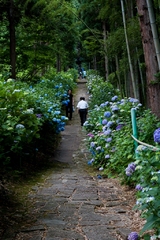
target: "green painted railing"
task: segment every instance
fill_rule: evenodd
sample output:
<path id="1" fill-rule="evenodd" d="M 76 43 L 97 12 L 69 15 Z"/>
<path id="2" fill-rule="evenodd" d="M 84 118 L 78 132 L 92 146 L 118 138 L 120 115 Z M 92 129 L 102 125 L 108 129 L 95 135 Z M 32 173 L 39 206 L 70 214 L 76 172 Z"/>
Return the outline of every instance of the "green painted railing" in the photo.
<path id="1" fill-rule="evenodd" d="M 136 109 L 134 108 L 131 109 L 131 114 L 132 128 L 134 138 L 138 139 L 138 133 L 136 119 Z M 134 141 L 135 151 L 138 145 L 138 142 L 134 140 Z"/>

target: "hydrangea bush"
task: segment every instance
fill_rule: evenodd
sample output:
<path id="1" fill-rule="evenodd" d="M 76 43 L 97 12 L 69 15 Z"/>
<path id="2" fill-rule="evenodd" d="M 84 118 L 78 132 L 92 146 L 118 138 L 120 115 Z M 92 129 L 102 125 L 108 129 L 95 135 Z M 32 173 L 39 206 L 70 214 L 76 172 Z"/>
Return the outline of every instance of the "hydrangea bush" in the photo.
<path id="1" fill-rule="evenodd" d="M 101 152 L 93 151 L 94 149 L 90 147 L 90 142 L 93 141 L 93 136 L 88 138 L 88 145 L 90 149 L 91 154 L 92 154 L 91 158 L 94 158 L 93 165 L 104 168 L 104 174 L 108 174 L 114 172 L 121 173 L 121 169 L 132 159 L 134 159 L 134 147 L 132 138 L 130 137 L 132 133 L 131 119 L 130 112 L 133 107 L 137 109 L 138 116 L 142 110 L 141 104 L 135 99 L 128 98 L 122 99 L 116 95 L 115 95 L 109 99 L 111 100 L 100 104 L 98 107 L 97 104 L 94 108 L 89 111 L 89 117 L 85 123 L 84 126 L 88 133 L 94 135 L 94 142 L 96 142 L 96 147 L 101 146 Z M 108 154 L 111 158 L 105 158 Z"/>
<path id="2" fill-rule="evenodd" d="M 160 198 L 159 188 L 160 180 L 160 148 L 155 151 L 152 150 L 152 148 L 148 148 L 144 146 L 140 147 L 142 145 L 138 145 L 138 156 L 135 162 L 134 161 L 135 166 L 136 164 L 135 171 L 131 177 L 135 174 L 136 176 L 136 182 L 137 184 L 135 188 L 137 191 L 137 201 L 135 207 L 135 209 L 141 210 L 142 212 L 141 216 L 146 220 L 146 223 L 143 228 L 141 232 L 141 234 L 151 229 L 154 229 L 156 235 L 160 235 L 160 204 L 159 206 Z M 145 234 L 143 239 L 149 239 L 151 238 L 147 238 L 149 234 Z M 156 130 L 153 135 L 155 140 L 155 134 L 157 134 Z M 152 239 L 159 239 L 157 238 L 153 238 L 153 236 L 152 235 Z"/>
<path id="3" fill-rule="evenodd" d="M 97 170 L 101 171 L 101 176 L 119 176 L 123 184 L 129 184 L 136 189 L 137 202 L 135 207 L 142 212 L 141 216 L 147 221 L 140 233 L 132 232 L 128 235 L 128 239 L 146 239 L 159 239 L 160 233 L 160 195 L 159 191 L 160 177 L 160 126 L 159 119 L 149 110 L 145 110 L 138 100 L 130 97 L 121 99 L 118 92 L 110 90 L 110 86 L 107 82 L 105 88 L 106 95 L 103 99 L 103 93 L 99 94 L 99 89 L 103 89 L 97 85 L 103 86 L 100 79 L 91 75 L 88 79 L 89 106 L 90 106 L 89 116 L 83 127 L 87 130 L 87 145 L 90 152 L 90 159 L 88 160 L 88 164 L 94 166 Z M 135 145 L 132 136 L 131 108 L 136 109 L 136 117 L 138 132 L 138 140 L 146 143 L 154 147 L 148 147 L 142 144 L 135 149 Z M 153 234 L 149 234 L 147 230 L 152 230 Z M 95 104 L 97 98 L 99 104 Z M 98 98 L 100 94 L 102 98 Z"/>
<path id="4" fill-rule="evenodd" d="M 1 165 L 8 163 L 9 159 L 12 160 L 14 166 L 16 159 L 25 159 L 28 155 L 30 159 L 35 156 L 38 151 L 44 151 L 51 144 L 53 148 L 54 142 L 57 142 L 57 138 L 60 132 L 64 130 L 67 119 L 63 110 L 63 105 L 65 105 L 67 101 L 67 90 L 70 88 L 74 89 L 77 86 L 71 73 L 62 74 L 52 79 L 52 73 L 51 76 L 51 80 L 47 78 L 43 78 L 36 83 L 27 83 L 10 79 L 6 80 L 2 79 L 0 82 L 0 94 L 1 98 L 0 105 L 0 155 L 0 159 Z"/>

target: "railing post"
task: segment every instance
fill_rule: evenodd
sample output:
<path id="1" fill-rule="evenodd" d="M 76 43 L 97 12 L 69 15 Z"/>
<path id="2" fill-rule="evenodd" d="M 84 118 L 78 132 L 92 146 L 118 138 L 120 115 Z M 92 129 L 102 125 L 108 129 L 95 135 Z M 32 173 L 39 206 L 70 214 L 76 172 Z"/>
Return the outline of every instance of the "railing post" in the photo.
<path id="1" fill-rule="evenodd" d="M 132 127 L 133 135 L 137 140 L 138 138 L 138 134 L 136 120 L 136 110 L 137 109 L 133 108 L 131 110 L 131 115 Z M 137 141 L 134 140 L 134 141 L 135 151 L 138 145 Z"/>

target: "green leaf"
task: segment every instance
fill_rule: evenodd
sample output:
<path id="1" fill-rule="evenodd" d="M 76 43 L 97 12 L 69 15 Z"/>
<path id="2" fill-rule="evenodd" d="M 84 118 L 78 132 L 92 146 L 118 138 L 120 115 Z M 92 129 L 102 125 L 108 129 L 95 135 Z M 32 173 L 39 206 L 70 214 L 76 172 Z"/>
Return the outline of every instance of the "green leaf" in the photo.
<path id="1" fill-rule="evenodd" d="M 154 215 L 149 216 L 146 220 L 147 220 L 147 221 L 143 228 L 140 232 L 141 233 L 142 233 L 153 228 L 153 226 L 158 217 Z"/>

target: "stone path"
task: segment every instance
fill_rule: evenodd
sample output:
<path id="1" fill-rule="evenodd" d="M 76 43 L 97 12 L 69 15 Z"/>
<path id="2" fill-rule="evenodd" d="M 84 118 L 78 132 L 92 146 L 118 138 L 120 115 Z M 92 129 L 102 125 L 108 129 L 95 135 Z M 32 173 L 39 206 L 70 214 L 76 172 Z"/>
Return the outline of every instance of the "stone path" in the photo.
<path id="1" fill-rule="evenodd" d="M 87 164 L 88 153 L 83 140 L 85 137 L 85 132 L 81 126 L 78 114 L 74 112 L 72 121 L 70 121 L 62 135 L 62 140 L 58 150 L 57 150 L 53 159 L 56 163 L 56 167 L 50 176 L 46 178 L 43 184 L 38 184 L 32 188 L 29 198 L 33 202 L 33 206 L 30 212 L 30 219 L 16 232 L 4 236 L 3 240 L 89 240 L 106 240 L 127 239 L 127 235 L 131 230 L 133 214 L 132 207 L 130 203 L 131 199 L 127 199 L 121 186 L 119 185 L 117 180 L 112 179 L 98 179 L 96 174 Z M 76 105 L 81 95 L 88 98 L 85 82 L 81 81 L 78 85 L 78 89 L 75 98 Z"/>

